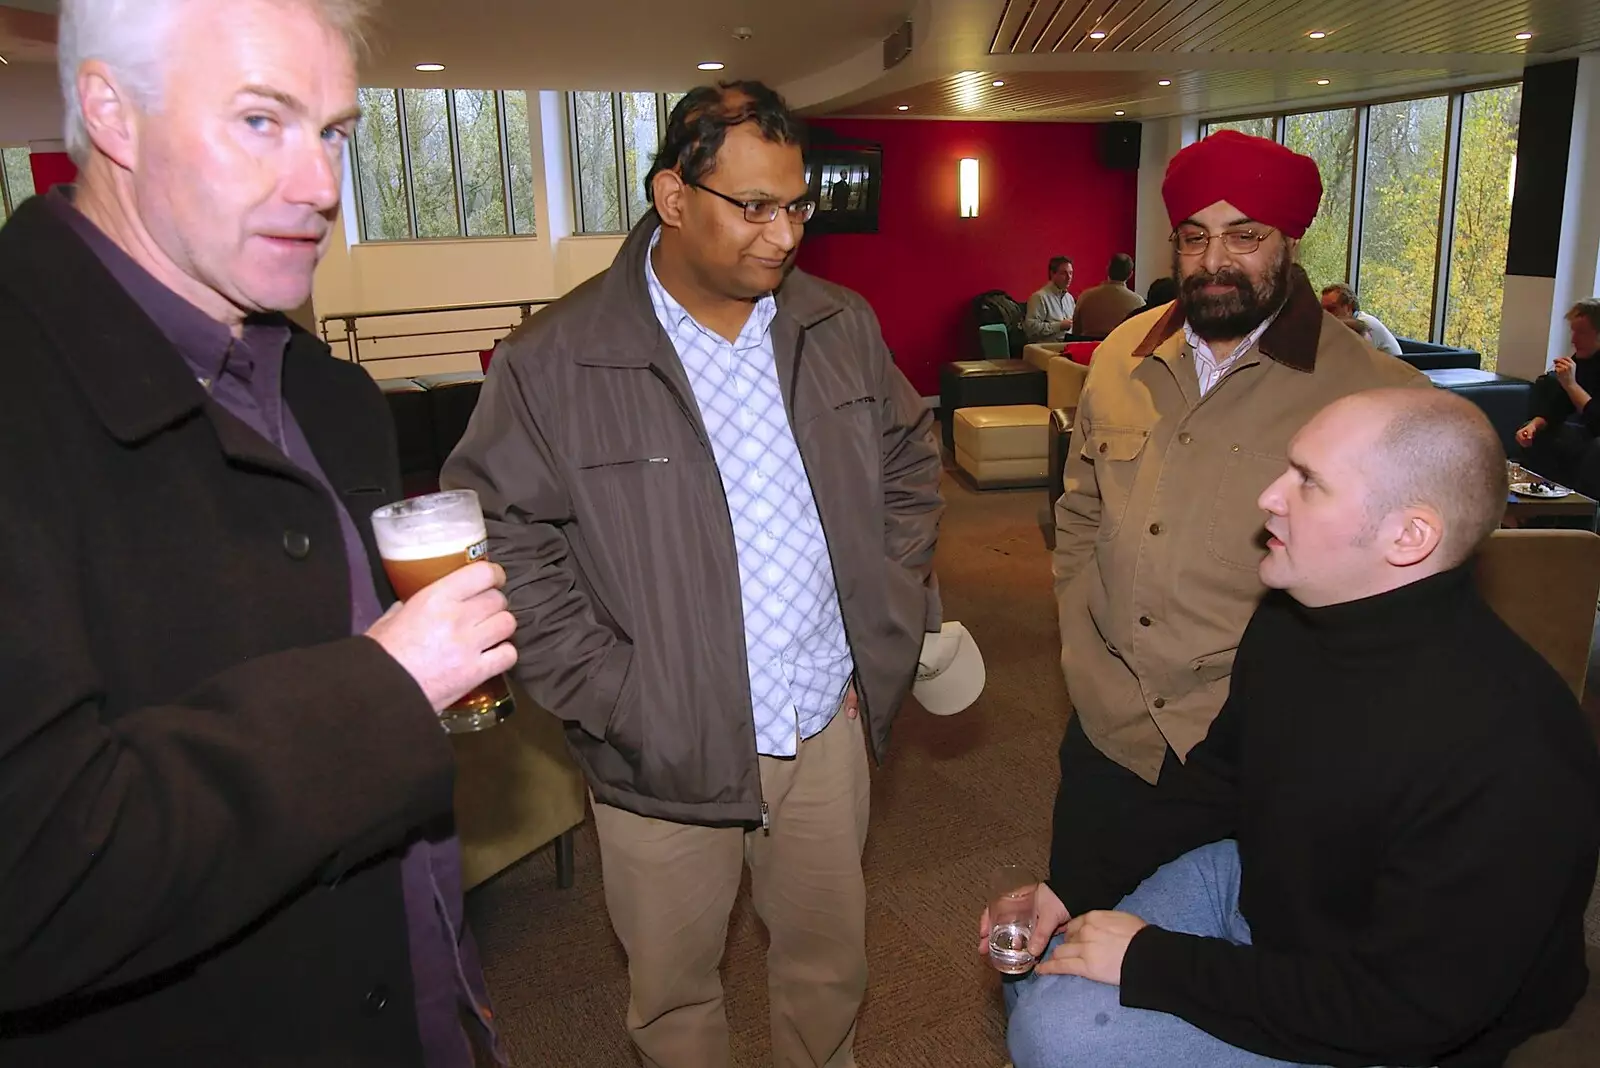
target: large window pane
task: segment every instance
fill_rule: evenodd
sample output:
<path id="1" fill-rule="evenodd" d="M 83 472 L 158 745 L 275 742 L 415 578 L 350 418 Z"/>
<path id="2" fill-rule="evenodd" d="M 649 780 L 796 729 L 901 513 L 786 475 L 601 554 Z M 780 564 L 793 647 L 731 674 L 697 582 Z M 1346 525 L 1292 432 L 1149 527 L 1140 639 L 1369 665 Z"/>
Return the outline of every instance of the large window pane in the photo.
<path id="1" fill-rule="evenodd" d="M 1206 124 L 1204 133 L 1205 137 L 1221 130 L 1233 130 L 1240 133 L 1268 138 L 1274 138 L 1274 120 L 1271 116 L 1253 119 L 1220 121 Z"/>
<path id="2" fill-rule="evenodd" d="M 528 99 L 525 91 L 508 91 L 503 94 L 505 103 L 507 145 L 511 171 L 511 185 L 514 232 L 519 235 L 533 235 L 535 231 L 534 184 L 528 111 Z"/>
<path id="3" fill-rule="evenodd" d="M 664 94 L 664 120 L 669 117 L 677 105 L 687 94 L 682 92 Z"/>
<path id="4" fill-rule="evenodd" d="M 1464 98 L 1456 192 L 1456 206 L 1445 319 L 1445 343 L 1477 350 L 1483 355 L 1482 367 L 1490 371 L 1496 369 L 1510 217 L 1512 187 L 1521 102 L 1521 84 L 1466 94 Z"/>
<path id="5" fill-rule="evenodd" d="M 1300 247 L 1301 262 L 1316 288 L 1347 280 L 1352 195 L 1354 182 L 1354 151 L 1358 128 L 1356 110 L 1343 110 L 1286 116 L 1285 121 L 1285 143 L 1290 149 L 1310 156 L 1318 164 L 1324 188 L 1322 203 L 1315 220 L 1302 239 Z"/>
<path id="6" fill-rule="evenodd" d="M 630 229 L 652 205 L 643 184 L 659 147 L 659 134 L 656 93 L 630 92 L 621 94 L 623 120 L 624 168 L 624 180 L 627 193 L 627 222 Z"/>
<path id="7" fill-rule="evenodd" d="M 1373 106 L 1369 112 L 1369 134 L 1359 289 L 1363 308 L 1382 320 L 1398 337 L 1430 339 L 1448 102 L 1445 96 Z"/>
<path id="8" fill-rule="evenodd" d="M 466 236 L 503 236 L 508 234 L 497 103 L 495 92 L 486 90 L 454 90 L 463 192 L 466 210 Z"/>
<path id="9" fill-rule="evenodd" d="M 363 114 L 354 142 L 356 152 L 362 215 L 362 239 L 372 241 L 405 239 L 412 236 L 406 194 L 396 93 L 393 89 L 369 89 L 359 90 L 359 99 Z"/>
<path id="10" fill-rule="evenodd" d="M 625 229 L 621 207 L 618 201 L 618 163 L 615 144 L 615 124 L 610 93 L 600 92 L 573 92 L 572 98 L 577 157 L 576 163 L 581 211 L 581 229 L 588 233 L 621 231 Z"/>
<path id="11" fill-rule="evenodd" d="M 402 91 L 411 161 L 411 189 L 416 200 L 417 236 L 425 238 L 460 237 L 461 230 L 457 212 L 453 155 L 449 131 L 446 91 L 442 89 L 408 89 Z"/>

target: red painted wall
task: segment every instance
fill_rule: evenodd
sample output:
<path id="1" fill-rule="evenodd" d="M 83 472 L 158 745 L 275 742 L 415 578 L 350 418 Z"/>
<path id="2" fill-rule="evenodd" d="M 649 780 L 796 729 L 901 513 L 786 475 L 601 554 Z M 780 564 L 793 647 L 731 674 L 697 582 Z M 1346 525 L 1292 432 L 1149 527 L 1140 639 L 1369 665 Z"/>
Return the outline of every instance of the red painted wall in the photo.
<path id="1" fill-rule="evenodd" d="M 817 119 L 815 126 L 883 144 L 883 174 L 878 233 L 809 235 L 797 259 L 802 268 L 860 292 L 874 306 L 895 359 L 922 396 L 938 393 L 938 368 L 947 360 L 973 358 L 977 343 L 970 335 L 970 300 L 980 292 L 1000 287 L 1021 301 L 1047 282 L 1048 258 L 1059 253 L 1074 258 L 1074 294 L 1103 281 L 1110 256 L 1135 248 L 1137 171 L 1109 171 L 1099 162 L 1097 126 L 1089 124 Z M 976 219 L 958 218 L 957 161 L 970 155 L 980 160 L 980 207 Z"/>
<path id="2" fill-rule="evenodd" d="M 37 194 L 43 194 L 56 184 L 75 182 L 78 172 L 69 155 L 63 152 L 33 152 L 30 156 L 30 165 Z"/>

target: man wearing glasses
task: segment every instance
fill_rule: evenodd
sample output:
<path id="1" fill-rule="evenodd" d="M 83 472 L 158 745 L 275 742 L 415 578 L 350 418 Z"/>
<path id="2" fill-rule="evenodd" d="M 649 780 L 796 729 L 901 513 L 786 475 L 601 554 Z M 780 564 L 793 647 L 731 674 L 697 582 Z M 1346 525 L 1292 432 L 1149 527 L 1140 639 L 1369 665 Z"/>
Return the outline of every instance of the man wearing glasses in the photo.
<path id="1" fill-rule="evenodd" d="M 767 86 L 746 81 L 692 90 L 675 108 L 647 182 L 653 205 L 606 272 L 531 320 L 503 343 L 468 431 L 444 470 L 444 483 L 478 490 L 517 629 L 518 676 L 539 703 L 561 718 L 592 792 L 608 913 L 630 961 L 629 1032 L 649 1068 L 724 1068 L 731 1062 L 719 967 L 744 865 L 750 866 L 753 906 L 767 927 L 773 1063 L 788 1068 L 851 1065 L 854 1022 L 866 985 L 863 849 L 868 821 L 867 749 L 883 755 L 892 719 L 911 685 L 926 634 L 941 627 L 930 569 L 942 506 L 932 419 L 887 352 L 875 316 L 859 296 L 791 268 L 811 212 L 797 120 Z"/>
<path id="2" fill-rule="evenodd" d="M 1179 282 L 1179 299 L 1124 322 L 1098 349 L 1079 405 L 1059 502 L 1053 566 L 1066 680 L 1074 710 L 1060 750 L 1061 780 L 1055 805 L 1050 887 L 1041 889 L 1041 930 L 1053 930 L 1065 915 L 1112 907 L 1134 887 L 1118 880 L 1120 852 L 1148 821 L 1184 819 L 1162 803 L 1183 784 L 1187 752 L 1206 735 L 1228 692 L 1236 645 L 1264 589 L 1256 571 L 1266 549 L 1259 495 L 1284 469 L 1288 439 L 1317 411 L 1340 396 L 1385 385 L 1429 384 L 1425 377 L 1405 363 L 1375 351 L 1323 309 L 1295 253 L 1320 204 L 1321 182 L 1315 162 L 1271 141 L 1226 130 L 1176 153 L 1164 177 L 1163 196 L 1173 228 L 1173 275 Z"/>

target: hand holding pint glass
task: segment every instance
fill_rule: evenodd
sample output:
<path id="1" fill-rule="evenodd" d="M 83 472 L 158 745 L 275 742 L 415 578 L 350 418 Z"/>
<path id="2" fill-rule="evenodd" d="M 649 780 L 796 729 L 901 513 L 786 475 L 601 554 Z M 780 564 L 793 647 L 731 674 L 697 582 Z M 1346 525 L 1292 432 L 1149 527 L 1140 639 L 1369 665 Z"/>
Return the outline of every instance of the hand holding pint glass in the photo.
<path id="1" fill-rule="evenodd" d="M 373 511 L 372 525 L 385 570 L 401 601 L 367 632 L 413 675 L 440 715 L 442 726 L 452 733 L 478 731 L 497 724 L 507 710 L 511 699 L 502 675 L 515 664 L 516 652 L 508 643 L 516 626 L 498 586 L 505 580 L 502 570 L 487 561 L 487 537 L 477 496 L 472 490 L 455 490 L 395 502 Z"/>

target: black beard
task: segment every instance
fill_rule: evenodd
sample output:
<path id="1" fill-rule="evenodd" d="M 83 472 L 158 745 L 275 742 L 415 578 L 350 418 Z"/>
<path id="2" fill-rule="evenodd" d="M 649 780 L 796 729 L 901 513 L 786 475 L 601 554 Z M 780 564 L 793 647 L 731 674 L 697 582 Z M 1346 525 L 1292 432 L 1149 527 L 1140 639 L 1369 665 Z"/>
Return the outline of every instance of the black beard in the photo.
<path id="1" fill-rule="evenodd" d="M 1291 265 L 1287 250 L 1283 250 L 1259 282 L 1252 282 L 1249 276 L 1237 267 L 1226 267 L 1213 274 L 1202 269 L 1181 280 L 1179 298 L 1188 323 L 1196 335 L 1207 341 L 1239 339 L 1246 336 L 1263 322 L 1288 299 L 1291 279 Z M 1220 295 L 1206 294 L 1203 287 L 1214 284 L 1233 286 L 1231 291 Z M 1181 277 L 1180 264 L 1174 255 L 1174 277 Z"/>

